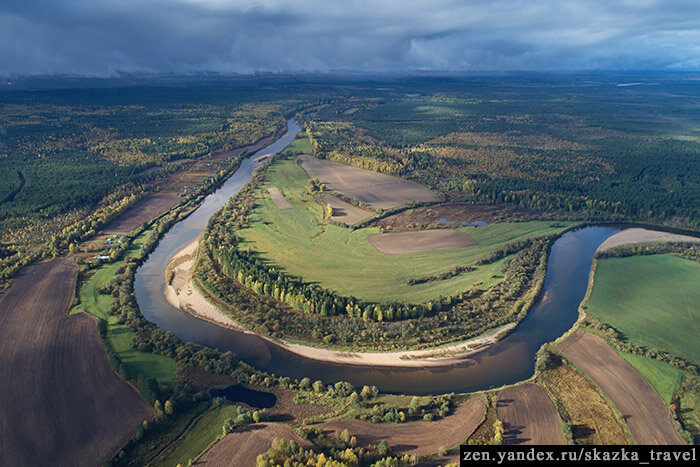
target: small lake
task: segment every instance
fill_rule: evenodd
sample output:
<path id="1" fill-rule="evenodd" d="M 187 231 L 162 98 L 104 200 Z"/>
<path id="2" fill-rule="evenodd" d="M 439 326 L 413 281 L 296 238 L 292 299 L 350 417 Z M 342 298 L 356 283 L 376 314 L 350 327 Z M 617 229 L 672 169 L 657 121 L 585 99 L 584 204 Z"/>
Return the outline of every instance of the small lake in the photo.
<path id="1" fill-rule="evenodd" d="M 237 402 L 246 404 L 251 407 L 256 408 L 270 408 L 274 406 L 278 398 L 274 394 L 267 392 L 252 390 L 240 385 L 233 385 L 222 389 L 213 389 L 209 390 L 210 397 L 215 398 L 219 397 L 224 398 L 232 402 Z"/>
<path id="2" fill-rule="evenodd" d="M 165 298 L 165 269 L 173 255 L 203 232 L 211 215 L 222 206 L 249 181 L 258 164 L 254 159 L 265 154 L 279 152 L 290 143 L 300 128 L 290 119 L 287 134 L 242 162 L 239 169 L 193 213 L 168 231 L 143 265 L 137 270 L 134 287 L 138 303 L 145 318 L 167 331 L 171 331 L 185 342 L 193 342 L 224 351 L 231 351 L 240 359 L 266 372 L 300 379 L 307 376 L 328 383 L 344 380 L 356 386 L 375 385 L 383 391 L 421 395 L 454 392 L 469 392 L 516 382 L 528 378 L 533 374 L 535 354 L 542 344 L 558 338 L 572 326 L 578 317 L 578 307 L 586 292 L 592 257 L 598 246 L 619 229 L 611 227 L 587 227 L 566 233 L 555 242 L 550 254 L 542 297 L 512 333 L 498 343 L 449 366 L 442 367 L 408 368 L 375 367 L 324 362 L 301 357 L 255 335 L 222 328 L 197 318 L 169 304 Z"/>

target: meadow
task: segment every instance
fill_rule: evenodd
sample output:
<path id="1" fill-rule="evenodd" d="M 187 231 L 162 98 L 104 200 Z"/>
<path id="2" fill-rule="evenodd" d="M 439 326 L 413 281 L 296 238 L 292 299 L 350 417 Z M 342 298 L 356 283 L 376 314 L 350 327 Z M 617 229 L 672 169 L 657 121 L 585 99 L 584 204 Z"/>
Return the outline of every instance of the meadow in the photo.
<path id="1" fill-rule="evenodd" d="M 478 287 L 484 289 L 502 279 L 501 271 L 503 259 L 444 280 L 426 282 L 410 286 L 407 280 L 423 276 L 440 274 L 458 265 L 469 265 L 509 242 L 535 236 L 547 235 L 560 232 L 574 223 L 560 223 L 556 228 L 546 221 L 534 221 L 518 223 L 499 223 L 480 228 L 466 227 L 460 229 L 479 244 L 474 247 L 388 256 L 375 249 L 367 240 L 368 235 L 381 232 L 373 227 L 354 230 L 324 222 L 324 209 L 307 191 L 308 177 L 292 158 L 275 162 L 263 187 L 255 210 L 251 216 L 250 227 L 237 232 L 246 241 L 239 246 L 244 249 L 250 247 L 260 252 L 262 256 L 286 272 L 343 294 L 374 302 L 400 301 L 406 303 L 418 303 L 444 295 L 451 295 Z M 276 186 L 292 206 L 290 210 L 280 210 L 262 190 Z"/>
<path id="2" fill-rule="evenodd" d="M 603 322 L 609 324 L 622 334 L 622 340 L 636 346 L 664 351 L 695 364 L 700 364 L 700 346 L 697 338 L 700 325 L 700 280 L 700 264 L 670 255 L 654 255 L 622 258 L 610 258 L 598 262 L 593 290 L 586 306 L 586 311 Z"/>

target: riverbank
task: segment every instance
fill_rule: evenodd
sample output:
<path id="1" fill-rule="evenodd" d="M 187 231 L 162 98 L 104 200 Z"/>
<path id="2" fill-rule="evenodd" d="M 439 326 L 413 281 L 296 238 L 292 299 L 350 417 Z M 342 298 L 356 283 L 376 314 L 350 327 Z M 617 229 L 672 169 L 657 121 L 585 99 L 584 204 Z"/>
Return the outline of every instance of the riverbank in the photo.
<path id="1" fill-rule="evenodd" d="M 515 327 L 517 323 L 510 323 L 491 330 L 480 336 L 457 343 L 432 349 L 409 351 L 375 352 L 353 352 L 328 349 L 293 343 L 282 340 L 274 340 L 264 336 L 260 337 L 297 355 L 313 360 L 341 364 L 350 364 L 368 366 L 409 367 L 448 366 L 459 362 L 495 343 Z M 194 264 L 194 257 L 200 236 L 179 251 L 173 256 L 167 269 L 172 275 L 170 281 L 166 281 L 165 296 L 170 304 L 210 323 L 240 332 L 251 333 L 242 326 L 234 321 L 221 309 L 207 300 L 195 286 L 190 276 L 190 271 Z"/>

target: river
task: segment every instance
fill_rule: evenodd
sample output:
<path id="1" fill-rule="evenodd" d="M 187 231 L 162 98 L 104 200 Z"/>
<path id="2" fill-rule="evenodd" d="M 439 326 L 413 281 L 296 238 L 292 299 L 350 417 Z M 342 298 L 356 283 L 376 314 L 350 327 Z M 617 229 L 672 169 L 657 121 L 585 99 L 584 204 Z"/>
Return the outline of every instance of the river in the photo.
<path id="1" fill-rule="evenodd" d="M 585 296 L 593 254 L 599 245 L 619 229 L 611 227 L 587 227 L 566 233 L 555 242 L 550 253 L 542 298 L 507 338 L 483 350 L 447 367 L 413 368 L 392 368 L 334 364 L 301 357 L 255 335 L 222 328 L 197 318 L 169 304 L 164 296 L 166 267 L 174 254 L 202 233 L 210 217 L 247 183 L 260 163 L 254 161 L 259 156 L 280 151 L 290 144 L 300 127 L 290 119 L 287 133 L 274 143 L 242 161 L 239 169 L 215 192 L 208 196 L 199 208 L 168 231 L 145 262 L 137 271 L 135 279 L 135 294 L 143 315 L 162 329 L 175 333 L 181 340 L 233 352 L 240 359 L 268 373 L 296 378 L 308 376 L 328 383 L 343 380 L 351 382 L 356 386 L 375 385 L 383 391 L 421 395 L 451 392 L 469 392 L 516 382 L 528 378 L 533 374 L 535 353 L 543 343 L 556 339 L 569 329 L 577 319 L 579 304 Z"/>

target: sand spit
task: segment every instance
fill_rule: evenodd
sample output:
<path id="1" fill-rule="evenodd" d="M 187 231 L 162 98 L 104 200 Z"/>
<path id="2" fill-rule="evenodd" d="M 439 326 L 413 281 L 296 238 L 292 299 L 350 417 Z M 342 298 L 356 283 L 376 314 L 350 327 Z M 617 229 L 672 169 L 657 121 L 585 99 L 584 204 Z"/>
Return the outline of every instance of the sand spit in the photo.
<path id="1" fill-rule="evenodd" d="M 607 239 L 599 246 L 597 251 L 605 251 L 612 248 L 623 245 L 632 244 L 652 242 L 689 242 L 700 243 L 700 238 L 666 232 L 650 230 L 642 228 L 631 228 L 620 231 Z"/>

